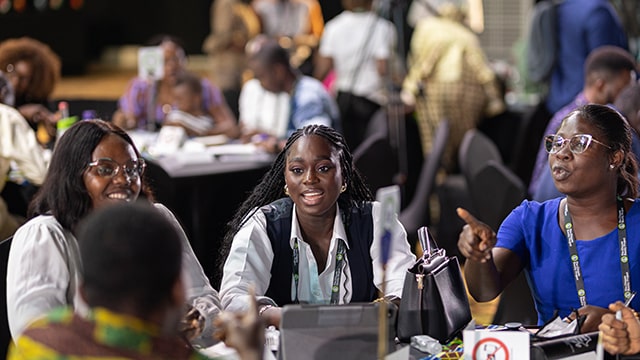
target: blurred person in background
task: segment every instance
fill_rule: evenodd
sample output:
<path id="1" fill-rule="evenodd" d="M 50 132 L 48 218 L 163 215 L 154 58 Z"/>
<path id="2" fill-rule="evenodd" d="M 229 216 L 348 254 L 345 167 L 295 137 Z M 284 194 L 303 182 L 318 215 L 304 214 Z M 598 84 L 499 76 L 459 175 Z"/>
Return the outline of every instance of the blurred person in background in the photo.
<path id="1" fill-rule="evenodd" d="M 260 19 L 251 5 L 251 0 L 215 0 L 211 6 L 210 19 L 211 31 L 205 40 L 202 46 L 203 51 L 209 55 L 210 60 L 212 80 L 221 90 L 231 109 L 238 113 L 238 98 L 244 79 L 244 75 L 246 68 L 246 59 L 245 48 L 247 43 L 261 32 L 261 26 Z"/>
<path id="2" fill-rule="evenodd" d="M 498 115 L 505 111 L 505 106 L 497 77 L 488 62 L 476 34 L 466 26 L 467 8 L 465 0 L 430 0 L 431 8 L 434 12 L 434 16 L 426 17 L 419 22 L 412 36 L 408 62 L 408 72 L 403 83 L 401 96 L 404 103 L 415 110 L 418 121 L 423 153 L 428 156 L 431 150 L 436 130 L 443 119 L 447 119 L 452 126 L 443 158 L 443 165 L 448 172 L 457 172 L 457 150 L 466 131 L 477 126 L 481 119 Z"/>
<path id="3" fill-rule="evenodd" d="M 203 102 L 202 96 L 203 90 L 200 77 L 190 72 L 185 71 L 177 76 L 173 89 L 173 95 L 175 99 L 175 108 L 168 113 L 165 120 L 164 125 L 168 125 L 179 126 L 185 129 L 188 136 L 204 136 L 215 132 L 214 122 L 210 115 L 203 110 L 202 102 Z"/>
<path id="4" fill-rule="evenodd" d="M 118 101 L 118 109 L 114 114 L 112 119 L 115 124 L 126 130 L 142 128 L 147 130 L 156 128 L 162 125 L 166 116 L 175 106 L 176 99 L 173 94 L 173 89 L 177 76 L 186 70 L 186 56 L 180 40 L 173 36 L 167 35 L 157 35 L 148 42 L 148 46 L 160 46 L 164 53 L 164 74 L 161 80 L 151 80 L 137 77 L 130 82 L 125 92 Z M 202 103 L 203 111 L 209 114 L 214 119 L 215 125 L 215 133 L 220 134 L 225 134 L 231 137 L 238 137 L 238 130 L 236 120 L 219 89 L 206 79 L 202 77 Z"/>
<path id="5" fill-rule="evenodd" d="M 0 73 L 0 205 L 0 241 L 11 236 L 26 217 L 26 206 L 30 199 L 31 194 L 44 180 L 47 169 L 44 152 L 36 138 L 36 134 L 19 112 L 19 111 L 4 102 L 13 103 L 13 96 L 11 84 L 1 71 Z M 25 181 L 22 185 L 11 181 L 10 171 L 18 171 L 19 175 Z"/>
<path id="6" fill-rule="evenodd" d="M 342 130 L 350 149 L 355 150 L 362 141 L 369 121 L 375 112 L 387 102 L 386 76 L 390 67 L 390 61 L 393 56 L 397 38 L 395 29 L 392 23 L 378 16 L 372 9 L 373 0 L 341 0 L 345 10 L 327 23 L 320 42 L 319 54 L 313 76 L 320 80 L 324 80 L 330 70 L 335 69 L 337 93 L 337 101 L 342 121 Z"/>
<path id="7" fill-rule="evenodd" d="M 262 21 L 262 33 L 279 41 L 280 45 L 290 52 L 292 66 L 298 69 L 305 75 L 311 75 L 313 71 L 313 57 L 324 29 L 324 21 L 320 4 L 317 0 L 256 0 L 253 4 Z"/>
<path id="8" fill-rule="evenodd" d="M 251 140 L 259 146 L 270 152 L 277 153 L 282 149 L 288 137 L 298 129 L 310 124 L 320 124 L 332 127 L 340 131 L 341 127 L 339 111 L 334 99 L 327 91 L 319 80 L 303 74 L 291 65 L 288 51 L 279 44 L 276 40 L 268 38 L 260 38 L 264 40 L 256 42 L 249 58 L 249 66 L 255 77 L 259 81 L 260 87 L 269 93 L 278 94 L 287 93 L 290 99 L 286 105 L 289 110 L 284 133 L 258 132 L 254 129 L 246 129 L 253 132 L 244 135 L 251 135 Z M 255 92 L 258 97 L 261 92 Z"/>
<path id="9" fill-rule="evenodd" d="M 37 131 L 38 139 L 41 144 L 52 147 L 56 133 L 56 123 L 59 116 L 49 110 L 50 97 L 61 76 L 61 63 L 59 57 L 53 52 L 49 46 L 35 39 L 27 37 L 8 39 L 0 43 L 0 71 L 3 71 L 11 83 L 14 91 L 14 101 L 13 105 L 30 124 L 33 129 Z"/>

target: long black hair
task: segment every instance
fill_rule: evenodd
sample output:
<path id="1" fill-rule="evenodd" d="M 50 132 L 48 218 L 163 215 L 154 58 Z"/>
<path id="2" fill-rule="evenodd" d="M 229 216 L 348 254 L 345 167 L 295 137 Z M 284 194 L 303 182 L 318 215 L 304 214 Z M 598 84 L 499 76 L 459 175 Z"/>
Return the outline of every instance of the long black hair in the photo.
<path id="1" fill-rule="evenodd" d="M 232 242 L 235 235 L 245 223 L 259 208 L 285 196 L 284 191 L 285 180 L 284 175 L 286 161 L 292 145 L 300 138 L 306 136 L 318 136 L 324 139 L 338 152 L 341 171 L 346 189 L 338 198 L 338 205 L 344 217 L 343 222 L 348 225 L 348 217 L 353 207 L 359 207 L 366 201 L 372 201 L 373 197 L 363 178 L 353 164 L 353 158 L 344 138 L 339 132 L 328 126 L 314 124 L 306 126 L 296 131 L 289 137 L 283 150 L 279 153 L 271 167 L 245 201 L 240 205 L 233 218 L 227 225 L 228 229 L 223 240 L 218 265 L 221 273 Z"/>

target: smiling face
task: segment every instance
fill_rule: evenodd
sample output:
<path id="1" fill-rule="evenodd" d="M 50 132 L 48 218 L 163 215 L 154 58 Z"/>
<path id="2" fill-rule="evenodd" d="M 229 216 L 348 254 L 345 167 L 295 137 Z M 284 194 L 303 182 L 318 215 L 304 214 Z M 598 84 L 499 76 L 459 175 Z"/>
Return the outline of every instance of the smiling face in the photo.
<path id="1" fill-rule="evenodd" d="M 291 147 L 287 156 L 284 175 L 289 195 L 297 207 L 297 214 L 300 217 L 308 216 L 335 217 L 336 203 L 339 196 L 343 180 L 340 164 L 339 152 L 330 145 L 328 141 L 318 135 L 310 135 L 299 138 Z"/>
<path id="2" fill-rule="evenodd" d="M 92 162 L 102 159 L 111 159 L 121 166 L 118 172 L 114 177 L 102 176 L 99 173 L 98 167 L 89 167 L 84 173 L 83 178 L 85 186 L 91 198 L 94 210 L 111 203 L 122 201 L 133 201 L 137 199 L 141 189 L 141 180 L 139 176 L 134 178 L 125 176 L 125 172 L 121 165 L 131 166 L 133 160 L 137 162 L 138 158 L 132 146 L 119 136 L 111 134 L 104 137 L 92 153 Z"/>
<path id="3" fill-rule="evenodd" d="M 583 152 L 579 154 L 572 153 L 568 141 L 556 154 L 549 154 L 549 163 L 556 188 L 562 193 L 569 195 L 589 194 L 607 187 L 612 182 L 615 189 L 616 175 L 609 166 L 612 162 L 609 149 L 593 140 L 588 148 Z M 577 134 L 590 134 L 596 140 L 606 144 L 607 140 L 599 133 L 595 127 L 586 122 L 577 114 L 573 114 L 564 121 L 557 134 L 567 139 Z"/>

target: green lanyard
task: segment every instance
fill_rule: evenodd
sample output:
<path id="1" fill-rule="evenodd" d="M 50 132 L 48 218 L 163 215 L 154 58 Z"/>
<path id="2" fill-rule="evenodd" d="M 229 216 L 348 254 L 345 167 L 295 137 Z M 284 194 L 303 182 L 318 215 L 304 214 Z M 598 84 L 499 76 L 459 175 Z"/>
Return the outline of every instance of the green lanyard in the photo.
<path id="1" fill-rule="evenodd" d="M 631 297 L 631 286 L 630 271 L 628 259 L 627 241 L 627 237 L 625 221 L 625 211 L 623 202 L 621 197 L 617 196 L 617 202 L 618 234 L 620 253 L 620 259 L 624 297 L 625 301 Z M 587 306 L 586 293 L 577 251 L 576 242 L 572 221 L 569 211 L 567 202 L 565 202 L 564 213 L 566 234 L 577 292 L 581 306 Z"/>
<path id="2" fill-rule="evenodd" d="M 340 282 L 346 249 L 344 241 L 338 239 L 338 247 L 336 257 L 336 262 L 334 274 L 333 283 L 331 290 L 331 297 L 330 304 L 333 305 L 338 304 L 340 287 Z M 294 242 L 293 253 L 293 276 L 295 283 L 295 296 L 294 303 L 299 304 L 298 292 L 299 280 L 299 248 L 298 239 L 296 238 Z"/>

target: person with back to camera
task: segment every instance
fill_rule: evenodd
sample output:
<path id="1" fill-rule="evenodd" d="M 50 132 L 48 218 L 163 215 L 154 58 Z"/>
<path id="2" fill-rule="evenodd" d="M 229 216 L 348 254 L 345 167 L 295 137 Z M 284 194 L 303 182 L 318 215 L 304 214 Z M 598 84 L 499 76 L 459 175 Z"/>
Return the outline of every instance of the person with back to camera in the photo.
<path id="1" fill-rule="evenodd" d="M 12 337 L 16 338 L 30 322 L 58 306 L 69 305 L 82 315 L 86 312 L 86 305 L 80 297 L 78 291 L 81 262 L 76 235 L 79 222 L 94 211 L 110 204 L 136 201 L 141 194 L 148 202 L 154 201 L 143 176 L 145 164 L 130 137 L 120 128 L 111 123 L 99 120 L 87 120 L 71 126 L 58 141 L 44 183 L 30 205 L 29 213 L 32 218 L 16 231 L 12 242 L 7 267 L 7 301 L 8 319 Z M 154 207 L 167 218 L 179 234 L 182 242 L 182 270 L 187 283 L 188 307 L 187 324 L 199 314 L 207 321 L 185 330 L 186 335 L 194 337 L 202 333 L 195 341 L 207 343 L 212 330 L 211 321 L 220 309 L 218 295 L 205 275 L 177 219 L 165 206 L 155 202 Z M 153 249 L 149 249 L 149 255 L 153 255 Z"/>
<path id="2" fill-rule="evenodd" d="M 177 76 L 186 70 L 186 55 L 179 39 L 168 35 L 159 35 L 150 40 L 149 46 L 160 46 L 164 52 L 164 75 L 162 79 L 155 81 L 137 77 L 130 82 L 125 93 L 120 97 L 118 104 L 118 109 L 113 116 L 114 123 L 126 130 L 135 129 L 140 127 L 147 128 L 148 121 L 157 122 L 153 126 L 160 125 L 164 122 L 166 115 L 174 108 L 175 98 L 173 94 L 173 89 Z M 202 110 L 213 118 L 215 122 L 215 133 L 227 135 L 234 138 L 238 136 L 239 132 L 234 115 L 229 108 L 219 89 L 206 79 L 202 77 Z M 149 102 L 153 102 L 153 114 L 148 114 Z"/>
<path id="3" fill-rule="evenodd" d="M 393 23 L 377 15 L 373 8 L 373 0 L 341 0 L 344 11 L 327 23 L 321 41 L 313 76 L 322 81 L 333 68 L 336 73 L 337 101 L 342 121 L 342 130 L 350 148 L 355 150 L 364 139 L 365 133 L 371 117 L 381 106 L 386 105 L 388 98 L 386 77 L 390 72 L 397 37 Z M 345 32 L 351 32 L 350 36 L 345 36 Z"/>
<path id="4" fill-rule="evenodd" d="M 42 145 L 52 146 L 56 133 L 56 123 L 59 117 L 48 109 L 50 97 L 61 75 L 61 63 L 59 57 L 53 52 L 49 46 L 35 39 L 26 37 L 8 39 L 0 43 L 0 70 L 5 73 L 12 85 L 15 97 L 13 105 L 30 124 L 34 130 L 38 129 L 38 139 Z"/>
<path id="5" fill-rule="evenodd" d="M 143 203 L 129 204 L 125 203 L 107 206 L 92 213 L 80 224 L 78 232 L 78 245 L 81 262 L 79 294 L 89 307 L 88 316 L 83 317 L 75 313 L 72 307 L 66 306 L 54 309 L 43 318 L 32 323 L 11 347 L 8 358 L 13 360 L 38 358 L 111 359 L 206 359 L 192 348 L 179 333 L 179 322 L 186 299 L 185 284 L 181 272 L 183 246 L 180 232 L 165 214 L 152 206 Z"/>
<path id="6" fill-rule="evenodd" d="M 573 308 L 586 318 L 581 330 L 587 332 L 596 330 L 603 314 L 608 312 L 607 305 L 617 300 L 623 301 L 640 288 L 640 263 L 637 256 L 640 252 L 640 242 L 626 240 L 640 236 L 640 207 L 636 199 L 638 194 L 637 161 L 631 151 L 631 131 L 628 122 L 616 111 L 604 105 L 589 104 L 578 108 L 565 117 L 557 133 L 546 136 L 545 148 L 549 153 L 549 162 L 555 185 L 565 196 L 540 203 L 526 200 L 511 212 L 503 222 L 497 234 L 488 226 L 477 220 L 463 208 L 457 212 L 467 223 L 460 234 L 458 248 L 467 259 L 464 270 L 469 292 L 478 301 L 488 301 L 496 297 L 522 271 L 526 272 L 535 302 L 539 324 L 551 319 L 556 309 L 562 317 L 574 318 Z M 636 298 L 630 305 L 634 308 L 640 308 L 640 299 Z"/>
<path id="7" fill-rule="evenodd" d="M 228 255 L 224 264 L 220 295 L 223 306 L 228 311 L 243 311 L 249 307 L 250 288 L 254 283 L 260 315 L 267 325 L 279 326 L 282 306 L 293 303 L 336 304 L 374 301 L 382 285 L 381 254 L 381 205 L 374 201 L 360 174 L 354 167 L 352 157 L 341 134 L 329 127 L 321 125 L 309 125 L 293 133 L 267 173 L 237 211 L 224 240 L 222 256 Z M 408 243 L 405 230 L 394 216 L 390 254 L 387 266 L 385 299 L 401 297 L 406 271 L 415 260 Z"/>

